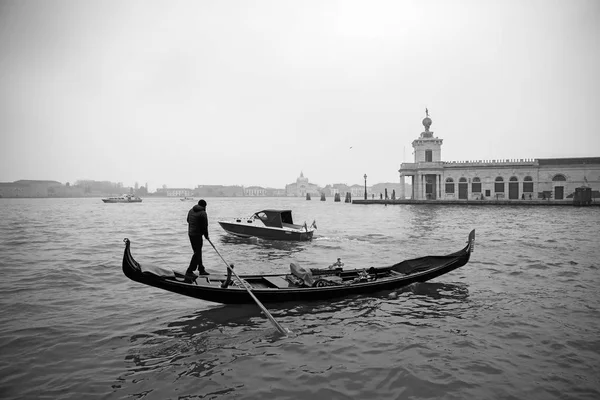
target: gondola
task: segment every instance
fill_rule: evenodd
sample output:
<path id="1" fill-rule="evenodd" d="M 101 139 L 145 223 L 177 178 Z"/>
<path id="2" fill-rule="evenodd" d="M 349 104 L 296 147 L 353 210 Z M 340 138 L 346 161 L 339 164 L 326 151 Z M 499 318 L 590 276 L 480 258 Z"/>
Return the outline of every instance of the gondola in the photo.
<path id="1" fill-rule="evenodd" d="M 348 270 L 340 269 L 313 269 L 301 268 L 292 262 L 289 274 L 239 275 L 240 280 L 229 280 L 226 275 L 205 275 L 192 277 L 176 272 L 169 268 L 160 268 L 139 264 L 131 254 L 131 244 L 130 239 L 124 238 L 125 246 L 122 267 L 124 274 L 133 281 L 202 300 L 226 304 L 254 303 L 246 288 L 249 288 L 258 300 L 263 303 L 280 303 L 294 301 L 322 300 L 360 294 L 370 294 L 380 291 L 397 289 L 418 282 L 425 282 L 450 272 L 468 263 L 475 244 L 475 230 L 471 230 L 466 246 L 459 251 L 447 255 L 429 256 L 406 260 L 390 266 Z"/>

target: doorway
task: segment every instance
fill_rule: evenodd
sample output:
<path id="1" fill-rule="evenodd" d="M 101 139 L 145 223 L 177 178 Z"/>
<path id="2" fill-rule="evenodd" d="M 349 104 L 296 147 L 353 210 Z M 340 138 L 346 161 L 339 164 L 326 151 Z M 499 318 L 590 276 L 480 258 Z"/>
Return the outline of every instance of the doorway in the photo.
<path id="1" fill-rule="evenodd" d="M 435 175 L 426 175 L 425 178 L 425 198 L 429 200 L 430 199 L 435 199 L 437 198 L 437 194 L 435 182 Z"/>
<path id="2" fill-rule="evenodd" d="M 464 199 L 464 200 L 468 199 L 468 184 L 466 178 L 461 178 L 459 179 L 458 190 L 458 198 L 460 199 Z"/>
<path id="3" fill-rule="evenodd" d="M 554 191 L 555 191 L 554 196 L 555 200 L 563 200 L 564 198 L 564 186 L 555 186 Z"/>

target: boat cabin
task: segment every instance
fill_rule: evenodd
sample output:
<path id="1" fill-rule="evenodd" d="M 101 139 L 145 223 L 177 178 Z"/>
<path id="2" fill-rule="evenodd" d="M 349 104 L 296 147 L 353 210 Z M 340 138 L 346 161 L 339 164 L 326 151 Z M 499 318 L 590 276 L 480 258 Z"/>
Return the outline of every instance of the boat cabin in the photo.
<path id="1" fill-rule="evenodd" d="M 269 209 L 260 211 L 254 214 L 254 217 L 258 218 L 263 222 L 265 226 L 270 227 L 282 228 L 284 223 L 285 224 L 293 225 L 292 213 L 291 210 L 277 210 Z"/>

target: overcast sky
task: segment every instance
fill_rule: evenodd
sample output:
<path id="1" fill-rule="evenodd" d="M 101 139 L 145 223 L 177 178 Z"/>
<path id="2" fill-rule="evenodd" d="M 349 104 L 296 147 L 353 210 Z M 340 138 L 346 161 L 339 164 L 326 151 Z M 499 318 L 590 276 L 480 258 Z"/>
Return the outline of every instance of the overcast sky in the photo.
<path id="1" fill-rule="evenodd" d="M 108 180 L 133 185 L 136 181 L 151 187 L 194 187 L 199 184 L 252 185 L 280 187 L 295 181 L 301 171 L 313 184 L 361 183 L 366 172 L 369 184 L 399 181 L 399 164 L 412 161 L 412 141 L 420 135 L 426 106 L 432 119 L 434 135 L 443 139 L 442 158 L 446 161 L 484 159 L 600 156 L 600 135 L 596 118 L 600 113 L 600 0 L 500 0 L 330 1 L 326 0 L 184 1 L 112 1 L 0 0 L 0 180 L 45 179 L 71 183 L 83 179 Z"/>

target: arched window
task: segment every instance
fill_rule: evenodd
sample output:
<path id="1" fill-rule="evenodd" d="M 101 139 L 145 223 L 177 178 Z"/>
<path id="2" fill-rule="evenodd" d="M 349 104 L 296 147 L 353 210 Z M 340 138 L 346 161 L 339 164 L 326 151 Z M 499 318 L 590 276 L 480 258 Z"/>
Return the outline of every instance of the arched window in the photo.
<path id="1" fill-rule="evenodd" d="M 496 177 L 495 180 L 494 191 L 497 193 L 504 193 L 504 181 L 502 177 Z"/>
<path id="2" fill-rule="evenodd" d="M 461 177 L 459 180 L 460 184 L 461 183 L 467 182 L 467 179 L 465 177 Z"/>
<path id="3" fill-rule="evenodd" d="M 455 187 L 453 178 L 448 178 L 446 179 L 445 188 L 445 192 L 448 193 L 452 193 L 452 195 L 455 191 Z"/>
<path id="4" fill-rule="evenodd" d="M 479 177 L 475 177 L 472 181 L 472 192 L 475 193 L 480 193 L 481 191 L 481 181 Z"/>
<path id="5" fill-rule="evenodd" d="M 531 176 L 527 176 L 524 178 L 523 187 L 523 192 L 532 193 L 533 193 L 533 180 Z"/>
<path id="6" fill-rule="evenodd" d="M 517 182 L 518 180 L 518 178 L 514 176 L 513 176 L 508 180 L 511 182 Z"/>
<path id="7" fill-rule="evenodd" d="M 566 177 L 564 175 L 560 174 L 556 174 L 552 179 L 552 181 L 566 181 Z"/>

